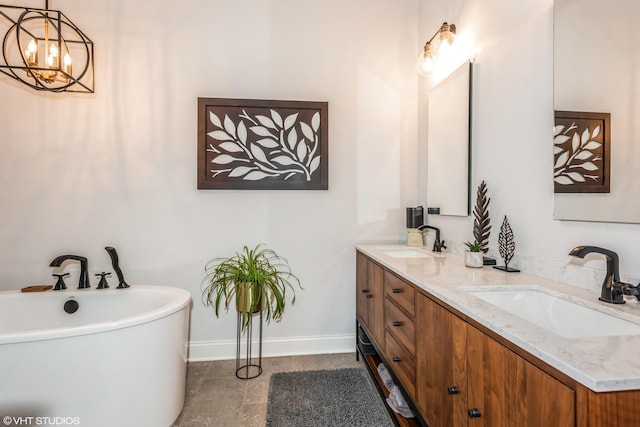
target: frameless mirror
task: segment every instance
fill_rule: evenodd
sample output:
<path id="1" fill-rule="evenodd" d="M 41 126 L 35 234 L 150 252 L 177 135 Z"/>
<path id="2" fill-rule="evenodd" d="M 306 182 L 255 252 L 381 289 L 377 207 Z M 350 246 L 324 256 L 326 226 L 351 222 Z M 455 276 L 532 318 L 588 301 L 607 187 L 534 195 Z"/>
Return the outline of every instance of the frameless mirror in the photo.
<path id="1" fill-rule="evenodd" d="M 429 91 L 428 106 L 427 181 L 427 201 L 428 213 L 437 213 L 441 215 L 466 216 L 470 215 L 470 154 L 471 134 L 470 130 L 472 67 L 471 62 L 466 62 Z"/>
<path id="2" fill-rule="evenodd" d="M 640 26 L 640 0 L 554 0 L 554 108 L 556 112 L 556 122 L 554 128 L 554 219 L 630 223 L 640 223 L 640 120 Z M 609 187 L 596 182 L 600 178 Z M 606 141 L 608 131 L 610 141 Z"/>

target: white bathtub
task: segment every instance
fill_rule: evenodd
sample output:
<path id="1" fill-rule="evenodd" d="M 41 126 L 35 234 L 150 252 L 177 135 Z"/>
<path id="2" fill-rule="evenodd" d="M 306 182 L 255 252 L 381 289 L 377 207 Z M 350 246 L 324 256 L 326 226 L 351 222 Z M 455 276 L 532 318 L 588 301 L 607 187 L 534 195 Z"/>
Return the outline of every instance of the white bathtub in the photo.
<path id="1" fill-rule="evenodd" d="M 170 427 L 184 405 L 189 317 L 191 298 L 186 290 L 171 287 L 134 285 L 127 289 L 98 289 L 51 291 L 40 293 L 0 292 L 0 420 L 0 425 L 71 425 L 86 427 Z M 79 304 L 78 311 L 69 315 L 62 309 L 68 299 L 75 299 Z"/>

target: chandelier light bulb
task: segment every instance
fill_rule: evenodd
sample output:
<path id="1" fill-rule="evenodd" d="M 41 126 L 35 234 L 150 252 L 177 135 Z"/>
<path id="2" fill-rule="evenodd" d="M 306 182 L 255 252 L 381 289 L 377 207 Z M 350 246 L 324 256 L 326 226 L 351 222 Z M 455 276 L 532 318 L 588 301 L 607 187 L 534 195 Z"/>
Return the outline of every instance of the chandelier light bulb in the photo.
<path id="1" fill-rule="evenodd" d="M 63 58 L 63 70 L 66 74 L 71 75 L 72 71 L 72 65 L 71 67 L 72 61 L 70 55 L 66 52 Z"/>
<path id="2" fill-rule="evenodd" d="M 25 56 L 28 64 L 32 65 L 36 65 L 37 63 L 37 44 L 35 40 L 31 39 L 29 43 L 25 52 Z"/>

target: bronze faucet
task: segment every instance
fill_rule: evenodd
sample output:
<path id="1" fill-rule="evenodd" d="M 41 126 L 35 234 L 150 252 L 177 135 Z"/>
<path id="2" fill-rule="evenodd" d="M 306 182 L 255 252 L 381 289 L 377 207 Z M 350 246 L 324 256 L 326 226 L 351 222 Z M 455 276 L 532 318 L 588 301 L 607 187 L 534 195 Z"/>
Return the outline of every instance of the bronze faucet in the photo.
<path id="1" fill-rule="evenodd" d="M 618 254 L 610 250 L 594 246 L 577 246 L 570 251 L 569 255 L 583 258 L 589 253 L 598 253 L 603 254 L 606 258 L 606 273 L 602 284 L 600 300 L 608 303 L 617 304 L 625 304 L 623 294 L 626 293 L 624 289 L 632 285 L 620 281 L 619 268 L 619 259 Z"/>

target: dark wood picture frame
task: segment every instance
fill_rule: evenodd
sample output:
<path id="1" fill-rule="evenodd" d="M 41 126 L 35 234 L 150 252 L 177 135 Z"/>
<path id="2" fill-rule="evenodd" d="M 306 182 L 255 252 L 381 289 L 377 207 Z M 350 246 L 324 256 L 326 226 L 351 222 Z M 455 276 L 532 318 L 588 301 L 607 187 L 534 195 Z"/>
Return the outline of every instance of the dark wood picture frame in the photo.
<path id="1" fill-rule="evenodd" d="M 554 193 L 610 193 L 611 131 L 611 120 L 610 113 L 581 112 L 571 111 L 555 111 L 554 142 Z"/>
<path id="2" fill-rule="evenodd" d="M 198 98 L 198 162 L 197 179 L 198 189 L 253 189 L 276 190 L 328 190 L 328 102 L 320 102 L 211 98 Z"/>

